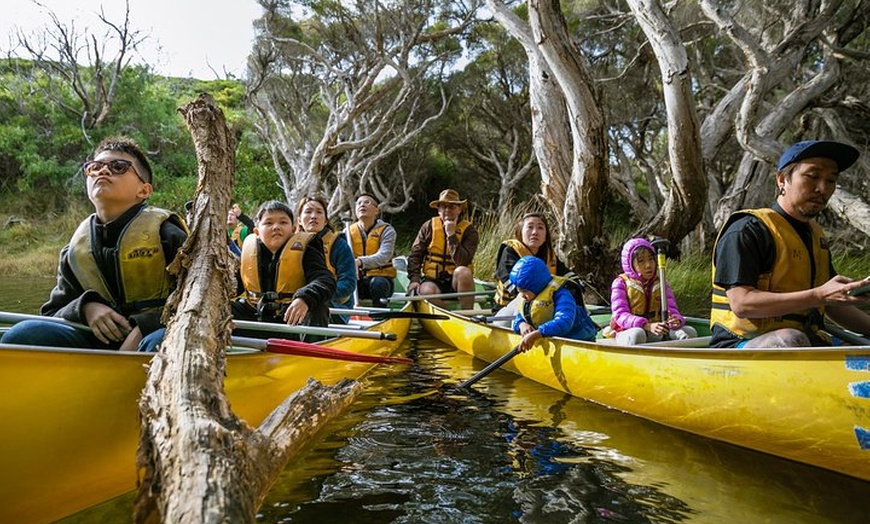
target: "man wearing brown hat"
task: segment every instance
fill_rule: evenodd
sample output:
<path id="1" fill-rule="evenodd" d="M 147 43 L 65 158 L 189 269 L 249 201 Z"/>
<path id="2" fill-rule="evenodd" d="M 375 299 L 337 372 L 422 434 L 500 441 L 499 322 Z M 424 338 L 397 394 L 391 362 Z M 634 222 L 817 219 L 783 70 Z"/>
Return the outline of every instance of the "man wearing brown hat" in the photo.
<path id="1" fill-rule="evenodd" d="M 422 295 L 470 291 L 474 290 L 473 268 L 472 264 L 479 242 L 478 232 L 467 219 L 460 220 L 460 216 L 467 206 L 467 201 L 460 199 L 458 192 L 452 189 L 444 189 L 438 199 L 430 203 L 430 207 L 439 210 L 437 215 L 422 225 L 412 246 L 407 266 L 407 270 L 410 283 L 407 290 L 409 294 L 416 292 Z M 474 296 L 460 297 L 460 304 L 463 309 L 473 308 Z"/>

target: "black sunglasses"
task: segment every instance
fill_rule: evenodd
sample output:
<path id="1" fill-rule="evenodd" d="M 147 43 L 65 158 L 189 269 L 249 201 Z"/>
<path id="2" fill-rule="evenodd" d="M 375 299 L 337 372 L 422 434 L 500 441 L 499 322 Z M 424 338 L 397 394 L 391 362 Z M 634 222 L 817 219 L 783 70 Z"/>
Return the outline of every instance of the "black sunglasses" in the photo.
<path id="1" fill-rule="evenodd" d="M 116 159 L 105 162 L 97 160 L 92 160 L 84 163 L 82 167 L 85 175 L 89 177 L 94 176 L 105 167 L 107 167 L 111 176 L 117 176 L 122 175 L 132 168 L 134 172 L 140 180 L 144 181 L 130 161 L 121 159 Z"/>

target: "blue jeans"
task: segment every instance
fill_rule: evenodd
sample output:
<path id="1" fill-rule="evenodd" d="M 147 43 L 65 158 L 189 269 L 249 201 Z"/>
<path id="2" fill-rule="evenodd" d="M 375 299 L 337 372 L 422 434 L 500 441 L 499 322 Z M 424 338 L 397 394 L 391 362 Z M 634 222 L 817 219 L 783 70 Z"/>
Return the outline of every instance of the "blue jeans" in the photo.
<path id="1" fill-rule="evenodd" d="M 53 347 L 112 350 L 117 350 L 120 343 L 105 344 L 98 340 L 91 332 L 55 322 L 40 320 L 27 320 L 13 325 L 0 339 L 1 343 L 7 344 L 30 345 Z M 141 340 L 137 348 L 138 352 L 155 352 L 165 333 L 165 328 L 161 328 L 146 336 Z"/>
<path id="2" fill-rule="evenodd" d="M 371 298 L 374 307 L 388 307 L 389 304 L 388 299 L 392 296 L 394 289 L 394 284 L 393 279 L 379 276 L 364 278 L 361 283 L 364 284 L 359 286 L 362 298 Z"/>

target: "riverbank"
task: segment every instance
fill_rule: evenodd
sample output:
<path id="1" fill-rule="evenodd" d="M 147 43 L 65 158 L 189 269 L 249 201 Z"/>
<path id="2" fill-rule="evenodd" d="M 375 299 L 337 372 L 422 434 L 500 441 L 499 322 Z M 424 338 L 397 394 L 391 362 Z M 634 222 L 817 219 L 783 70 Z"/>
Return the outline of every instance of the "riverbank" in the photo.
<path id="1" fill-rule="evenodd" d="M 74 205 L 64 213 L 40 218 L 27 218 L 17 215 L 0 213 L 0 224 L 4 225 L 0 231 L 0 273 L 9 278 L 54 278 L 56 274 L 58 254 L 82 218 L 92 212 L 81 205 Z M 692 253 L 684 255 L 680 261 L 668 260 L 667 277 L 677 298 L 680 309 L 684 314 L 694 316 L 705 316 L 709 315 L 710 279 L 710 253 Z M 870 275 L 870 258 L 860 254 L 842 254 L 835 251 L 835 266 L 841 274 L 858 279 Z M 482 242 L 475 262 L 476 272 L 482 275 L 491 274 L 499 241 Z M 511 235 L 508 231 L 484 220 L 479 226 L 482 239 L 505 238 Z M 603 290 L 597 299 L 602 303 L 609 301 L 609 290 Z M 494 234 L 486 233 L 492 228 L 496 230 Z"/>

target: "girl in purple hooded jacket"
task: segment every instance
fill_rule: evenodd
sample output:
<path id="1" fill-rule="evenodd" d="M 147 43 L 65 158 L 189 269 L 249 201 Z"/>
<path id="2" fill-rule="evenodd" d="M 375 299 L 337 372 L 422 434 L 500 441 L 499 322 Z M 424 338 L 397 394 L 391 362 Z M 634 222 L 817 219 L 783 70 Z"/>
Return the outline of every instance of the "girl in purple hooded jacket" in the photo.
<path id="1" fill-rule="evenodd" d="M 619 345 L 631 345 L 668 339 L 683 339 L 698 336 L 694 328 L 685 325 L 685 319 L 678 310 L 672 290 L 666 285 L 667 306 L 668 310 L 667 321 L 663 322 L 661 312 L 661 286 L 658 278 L 656 257 L 654 248 L 650 242 L 642 238 L 631 238 L 623 247 L 621 254 L 621 261 L 624 272 L 615 278 L 611 287 L 611 304 L 612 314 L 610 326 L 604 330 L 604 337 L 615 338 Z"/>

